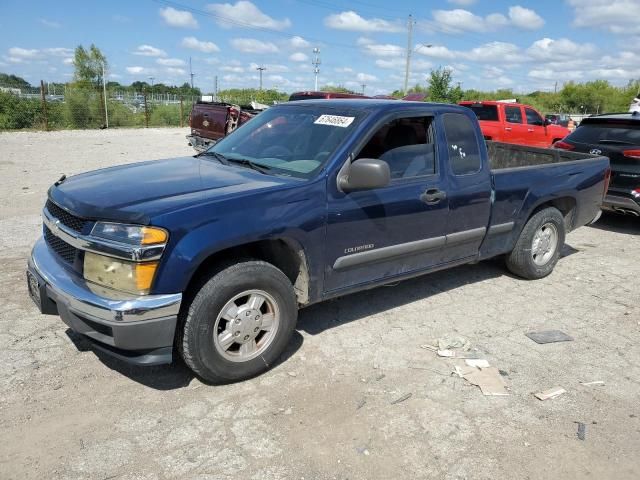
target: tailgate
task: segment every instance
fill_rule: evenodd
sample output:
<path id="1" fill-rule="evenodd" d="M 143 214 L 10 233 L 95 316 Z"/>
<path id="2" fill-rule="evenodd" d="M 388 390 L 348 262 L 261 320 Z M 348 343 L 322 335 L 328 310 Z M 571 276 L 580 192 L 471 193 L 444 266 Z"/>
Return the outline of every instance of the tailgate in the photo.
<path id="1" fill-rule="evenodd" d="M 214 140 L 218 140 L 225 136 L 229 106 L 225 104 L 216 104 L 212 105 L 196 103 L 193 107 L 190 120 L 191 132 L 194 135 Z"/>

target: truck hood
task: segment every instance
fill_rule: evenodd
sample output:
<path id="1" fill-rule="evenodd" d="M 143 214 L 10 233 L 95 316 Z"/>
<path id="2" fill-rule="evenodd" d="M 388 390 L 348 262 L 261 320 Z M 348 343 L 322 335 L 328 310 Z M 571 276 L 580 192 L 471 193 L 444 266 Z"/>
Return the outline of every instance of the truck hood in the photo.
<path id="1" fill-rule="evenodd" d="M 253 190 L 268 189 L 298 181 L 284 177 L 263 174 L 257 171 L 234 165 L 223 165 L 211 158 L 181 157 L 172 159 L 145 162 L 107 168 L 70 177 L 49 189 L 49 199 L 76 215 L 86 218 L 145 224 L 149 224 L 154 216 L 177 210 L 218 197 L 245 194 Z"/>

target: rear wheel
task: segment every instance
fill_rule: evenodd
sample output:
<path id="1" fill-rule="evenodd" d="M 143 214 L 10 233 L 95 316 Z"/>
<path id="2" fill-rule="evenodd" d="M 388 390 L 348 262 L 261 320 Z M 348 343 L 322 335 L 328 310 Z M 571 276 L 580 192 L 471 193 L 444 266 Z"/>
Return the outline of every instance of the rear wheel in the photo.
<path id="1" fill-rule="evenodd" d="M 185 319 L 182 340 L 182 355 L 185 362 L 194 372 L 207 381 L 221 383 L 246 379 L 263 372 L 272 366 L 284 350 L 292 335 L 297 319 L 297 303 L 293 288 L 288 278 L 278 269 L 272 265 L 261 261 L 246 261 L 231 266 L 215 274 L 202 286 L 193 299 Z"/>
<path id="2" fill-rule="evenodd" d="M 553 270 L 559 258 L 560 252 L 565 240 L 565 232 L 564 219 L 560 211 L 550 206 L 538 212 L 529 219 L 522 231 L 512 252 L 507 256 L 506 265 L 511 272 L 526 279 L 538 279 L 549 275 Z"/>

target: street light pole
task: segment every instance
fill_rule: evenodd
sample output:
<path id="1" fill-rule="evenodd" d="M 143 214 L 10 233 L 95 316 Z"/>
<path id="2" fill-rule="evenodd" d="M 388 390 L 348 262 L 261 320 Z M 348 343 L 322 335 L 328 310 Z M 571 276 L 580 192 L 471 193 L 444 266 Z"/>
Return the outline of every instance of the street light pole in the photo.
<path id="1" fill-rule="evenodd" d="M 413 26 L 415 22 L 413 20 L 412 15 L 409 15 L 407 24 L 408 30 L 408 38 L 406 58 L 405 72 L 404 85 L 404 93 L 406 94 L 408 87 L 409 76 L 410 68 L 411 56 L 413 48 L 412 41 L 413 43 Z"/>
<path id="2" fill-rule="evenodd" d="M 102 69 L 103 91 L 104 98 L 105 118 L 105 127 L 107 128 L 109 127 L 108 120 L 107 99 L 106 87 L 105 70 L 105 65 L 103 61 L 102 63 Z"/>

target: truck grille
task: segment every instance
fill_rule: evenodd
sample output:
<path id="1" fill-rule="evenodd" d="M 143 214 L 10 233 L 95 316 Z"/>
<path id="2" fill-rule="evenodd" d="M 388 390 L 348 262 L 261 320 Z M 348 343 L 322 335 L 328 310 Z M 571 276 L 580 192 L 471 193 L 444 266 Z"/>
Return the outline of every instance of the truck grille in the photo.
<path id="1" fill-rule="evenodd" d="M 78 217 L 71 214 L 54 203 L 50 200 L 47 200 L 46 204 L 46 208 L 52 216 L 59 220 L 61 224 L 77 232 L 82 232 L 83 229 L 90 221 Z"/>
<path id="2" fill-rule="evenodd" d="M 49 246 L 62 260 L 71 265 L 73 265 L 77 254 L 77 249 L 56 236 L 44 225 L 44 237 L 46 242 Z"/>

